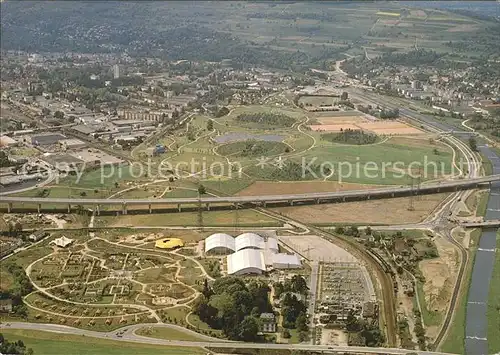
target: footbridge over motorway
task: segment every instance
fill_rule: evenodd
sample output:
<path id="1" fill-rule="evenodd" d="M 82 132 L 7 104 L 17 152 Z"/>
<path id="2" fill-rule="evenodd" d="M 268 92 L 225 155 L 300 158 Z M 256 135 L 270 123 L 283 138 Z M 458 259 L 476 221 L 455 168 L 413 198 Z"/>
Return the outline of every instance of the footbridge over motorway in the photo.
<path id="1" fill-rule="evenodd" d="M 106 206 L 106 211 L 120 210 L 124 215 L 133 207 L 139 211 L 148 211 L 152 213 L 153 209 L 171 209 L 177 206 L 177 210 L 181 211 L 182 207 L 187 205 L 196 206 L 203 206 L 209 209 L 215 205 L 223 205 L 226 209 L 228 206 L 237 208 L 242 207 L 268 206 L 266 204 L 281 205 L 332 203 L 387 198 L 421 194 L 429 194 L 492 186 L 493 182 L 500 181 L 500 174 L 470 179 L 462 179 L 425 184 L 416 189 L 412 186 L 406 186 L 379 188 L 375 189 L 299 194 L 248 196 L 211 197 L 189 198 L 143 199 L 106 199 L 84 198 L 53 198 L 4 196 L 0 197 L 0 208 L 9 212 L 13 212 L 14 208 L 24 211 L 36 211 L 40 213 L 43 210 L 67 209 L 68 213 L 76 206 L 91 208 L 99 215 L 101 207 Z"/>

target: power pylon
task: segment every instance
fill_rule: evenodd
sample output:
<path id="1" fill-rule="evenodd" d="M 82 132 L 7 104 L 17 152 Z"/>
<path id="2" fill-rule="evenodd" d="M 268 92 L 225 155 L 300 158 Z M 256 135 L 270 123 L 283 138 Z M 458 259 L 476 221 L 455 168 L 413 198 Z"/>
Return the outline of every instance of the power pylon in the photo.
<path id="1" fill-rule="evenodd" d="M 198 195 L 198 199 L 197 206 L 198 212 L 197 210 L 198 215 L 197 217 L 198 227 L 201 229 L 203 229 L 203 209 L 201 201 L 201 197 L 199 193 Z"/>
<path id="2" fill-rule="evenodd" d="M 233 224 L 234 234 L 237 235 L 239 231 L 239 216 L 238 203 L 235 203 L 234 206 L 235 207 L 234 216 Z"/>
<path id="3" fill-rule="evenodd" d="M 408 211 L 414 211 L 415 207 L 414 207 L 415 189 L 414 178 L 415 177 L 411 176 L 410 195 L 408 209 Z"/>

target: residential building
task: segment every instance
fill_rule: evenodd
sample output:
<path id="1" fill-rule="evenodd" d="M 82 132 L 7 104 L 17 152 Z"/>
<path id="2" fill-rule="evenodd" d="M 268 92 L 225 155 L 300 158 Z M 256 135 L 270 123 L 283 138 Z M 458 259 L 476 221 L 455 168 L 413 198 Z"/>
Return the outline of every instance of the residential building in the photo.
<path id="1" fill-rule="evenodd" d="M 260 318 L 260 331 L 263 333 L 272 333 L 276 332 L 276 318 L 274 314 L 272 313 L 262 313 L 259 318 Z"/>

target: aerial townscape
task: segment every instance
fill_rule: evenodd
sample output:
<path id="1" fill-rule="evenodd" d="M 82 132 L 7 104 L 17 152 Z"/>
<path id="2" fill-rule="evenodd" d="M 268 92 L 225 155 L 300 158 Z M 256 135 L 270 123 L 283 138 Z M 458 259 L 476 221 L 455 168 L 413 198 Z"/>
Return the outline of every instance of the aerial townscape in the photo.
<path id="1" fill-rule="evenodd" d="M 37 1 L 2 0 L 1 9 L 0 166 L 0 354 L 37 355 L 143 354 L 178 355 L 460 354 L 475 355 L 500 354 L 500 182 L 500 1 Z"/>

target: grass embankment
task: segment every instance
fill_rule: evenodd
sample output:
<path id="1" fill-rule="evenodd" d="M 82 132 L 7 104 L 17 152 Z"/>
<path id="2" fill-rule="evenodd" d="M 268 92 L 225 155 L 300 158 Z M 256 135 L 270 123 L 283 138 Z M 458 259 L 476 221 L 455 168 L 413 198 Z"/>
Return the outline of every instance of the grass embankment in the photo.
<path id="1" fill-rule="evenodd" d="M 499 252 L 500 244 L 500 233 L 497 232 L 497 245 L 495 263 L 491 281 L 490 282 L 490 288 L 488 302 L 487 318 L 488 320 L 488 349 L 490 354 L 495 354 L 500 353 L 500 250 Z"/>
<path id="2" fill-rule="evenodd" d="M 160 339 L 172 340 L 185 341 L 203 341 L 203 339 L 195 335 L 180 331 L 175 329 L 163 327 L 145 327 L 137 330 L 135 334 L 142 336 Z"/>
<path id="3" fill-rule="evenodd" d="M 161 345 L 152 345 L 146 344 L 142 345 L 129 342 L 116 341 L 75 335 L 71 335 L 41 331 L 25 330 L 2 329 L 2 332 L 9 341 L 15 341 L 19 340 L 23 341 L 27 348 L 32 348 L 36 355 L 70 354 L 75 355 L 85 355 L 104 354 L 113 355 L 115 354 L 124 355 L 148 354 L 152 353 L 160 355 L 197 355 L 206 354 L 201 348 L 177 347 L 173 347 Z"/>

